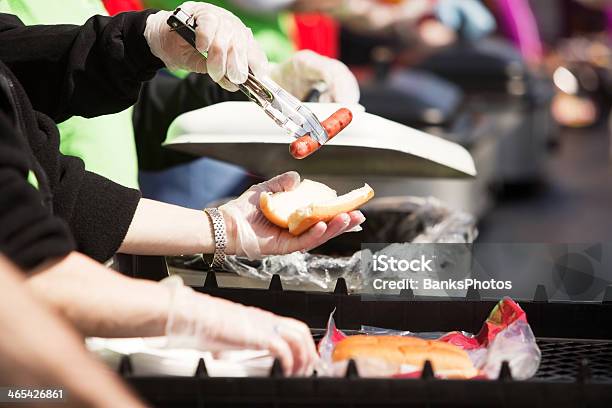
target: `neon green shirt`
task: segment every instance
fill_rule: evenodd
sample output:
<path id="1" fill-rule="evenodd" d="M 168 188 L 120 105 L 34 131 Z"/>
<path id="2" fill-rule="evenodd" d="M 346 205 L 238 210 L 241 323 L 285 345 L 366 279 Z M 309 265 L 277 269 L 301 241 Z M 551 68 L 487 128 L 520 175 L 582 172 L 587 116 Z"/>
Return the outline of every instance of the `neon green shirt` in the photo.
<path id="1" fill-rule="evenodd" d="M 77 156 L 83 159 L 87 170 L 97 173 L 127 187 L 138 188 L 138 165 L 132 125 L 132 108 L 119 113 L 88 119 L 76 116 L 58 125 L 60 132 L 60 149 L 63 154 Z M 40 24 L 82 24 L 90 17 L 97 14 L 107 14 L 102 2 L 98 0 L 0 0 L 0 11 L 16 15 L 27 25 Z"/>
<path id="2" fill-rule="evenodd" d="M 245 25 L 251 28 L 255 37 L 263 48 L 271 62 L 281 62 L 289 58 L 296 51 L 290 37 L 290 33 L 293 28 L 292 23 L 293 21 L 290 13 L 267 14 L 257 14 L 246 12 L 235 6 L 226 0 L 206 0 L 206 2 L 213 4 L 226 9 L 230 11 L 240 18 Z M 185 1 L 181 0 L 144 0 L 145 7 L 172 10 L 181 5 Z"/>

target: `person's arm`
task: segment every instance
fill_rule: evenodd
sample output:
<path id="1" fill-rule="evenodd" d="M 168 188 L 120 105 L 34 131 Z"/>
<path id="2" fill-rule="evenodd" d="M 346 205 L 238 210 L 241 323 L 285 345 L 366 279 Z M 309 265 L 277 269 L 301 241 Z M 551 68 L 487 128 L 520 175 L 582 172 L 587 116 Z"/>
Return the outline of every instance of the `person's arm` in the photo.
<path id="1" fill-rule="evenodd" d="M 134 108 L 133 122 L 140 170 L 157 171 L 194 160 L 195 156 L 173 151 L 162 146 L 171 123 L 181 114 L 215 104 L 230 101 L 245 101 L 249 99 L 241 92 L 230 92 L 222 88 L 206 75 L 191 73 L 184 80 L 165 71 L 161 71 L 154 79 L 144 84 L 138 101 Z M 301 100 L 317 85 L 323 82 L 326 88 L 320 98 L 320 102 L 335 102 L 347 104 L 354 104 L 359 102 L 359 87 L 356 79 L 349 69 L 340 61 L 325 57 L 304 49 L 296 53 L 286 61 L 271 68 L 270 77 L 286 90 Z"/>
<path id="2" fill-rule="evenodd" d="M 66 25 L 44 26 L 25 26 L 14 16 L 0 13 L 0 59 L 12 70 L 25 90 L 35 109 L 49 115 L 58 123 L 74 115 L 90 117 L 121 111 L 136 102 L 142 81 L 150 80 L 163 63 L 153 55 L 143 35 L 147 19 L 152 11 L 119 14 L 115 17 L 93 16 L 82 26 Z"/>
<path id="3" fill-rule="evenodd" d="M 24 27 L 14 16 L 0 15 L 0 59 L 11 68 L 12 73 L 4 73 L 14 83 L 11 92 L 21 107 L 21 123 L 10 122 L 11 110 L 6 109 L 0 137 L 0 223 L 0 247 L 24 269 L 29 269 L 48 258 L 63 255 L 75 248 L 101 261 L 109 259 L 117 250 L 127 231 L 140 197 L 140 192 L 123 187 L 86 170 L 81 159 L 61 155 L 57 149 L 57 130 L 52 120 L 29 109 L 29 101 L 38 109 L 49 113 L 56 121 L 73 113 L 85 116 L 119 109 L 134 103 L 142 81 L 152 75 L 161 62 L 151 55 L 142 31 L 147 14 L 141 16 L 133 14 L 113 18 L 93 17 L 83 26 L 46 26 Z M 26 181 L 33 170 L 39 181 L 38 189 Z M 26 128 L 20 133 L 15 130 L 21 126 Z M 29 126 L 39 126 L 35 131 Z"/>
<path id="4" fill-rule="evenodd" d="M 214 253 L 213 231 L 209 218 L 203 211 L 195 210 L 147 199 L 141 199 L 136 210 L 131 224 L 118 252 L 131 254 L 146 255 L 175 255 L 205 253 Z"/>
<path id="5" fill-rule="evenodd" d="M 48 261 L 31 272 L 27 284 L 36 296 L 50 305 L 77 328 L 79 332 L 86 336 L 109 337 L 136 337 L 159 336 L 164 334 L 170 302 L 169 292 L 157 283 L 152 281 L 132 279 L 107 268 L 80 253 L 72 252 L 67 256 Z"/>
<path id="6" fill-rule="evenodd" d="M 162 146 L 171 123 L 181 114 L 218 103 L 229 101 L 245 101 L 249 99 L 241 92 L 229 92 L 218 85 L 207 75 L 192 73 L 184 78 L 180 78 L 166 71 L 160 71 L 153 79 L 143 85 L 139 99 L 134 108 L 133 118 L 134 132 L 138 154 L 139 169 L 146 171 L 157 171 L 194 160 L 194 156 L 173 151 Z"/>
<path id="7" fill-rule="evenodd" d="M 63 387 L 66 400 L 60 404 L 66 407 L 144 407 L 120 381 L 118 377 L 89 354 L 78 334 L 54 313 L 47 308 L 30 293 L 20 272 L 0 256 L 0 319 L 2 326 L 0 333 L 0 384 L 18 387 Z"/>
<path id="8" fill-rule="evenodd" d="M 141 196 L 140 191 L 120 185 L 93 172 L 85 171 L 81 160 L 73 157 L 60 155 L 59 162 L 62 167 L 61 175 L 55 183 L 53 191 L 53 205 L 55 214 L 65 220 L 76 243 L 76 249 L 100 262 L 104 262 L 111 258 L 117 251 L 124 239 L 132 221 Z"/>
<path id="9" fill-rule="evenodd" d="M 198 293 L 183 285 L 181 279 L 175 276 L 160 283 L 129 278 L 109 269 L 78 253 L 73 253 L 66 257 L 57 259 L 36 269 L 26 283 L 34 294 L 69 320 L 85 335 L 109 337 L 135 337 L 167 335 L 169 347 L 192 348 L 213 351 L 232 349 L 251 349 L 266 350 L 280 358 L 286 373 L 298 375 L 309 374 L 317 358 L 316 351 L 308 327 L 303 323 L 252 307 L 247 307 L 221 299 Z"/>
<path id="10" fill-rule="evenodd" d="M 358 211 L 353 211 L 347 214 L 339 214 L 327 223 L 321 221 L 301 235 L 297 237 L 271 223 L 264 216 L 258 204 L 261 193 L 289 191 L 297 187 L 301 182 L 299 174 L 295 172 L 287 172 L 250 188 L 238 198 L 219 207 L 226 225 L 227 239 L 226 254 L 244 256 L 259 260 L 262 256 L 284 254 L 304 250 L 310 250 L 343 233 L 358 227 L 366 218 Z M 193 210 L 141 198 L 134 217 L 118 252 L 140 255 L 175 255 L 214 252 L 214 232 L 208 217 L 203 211 Z"/>

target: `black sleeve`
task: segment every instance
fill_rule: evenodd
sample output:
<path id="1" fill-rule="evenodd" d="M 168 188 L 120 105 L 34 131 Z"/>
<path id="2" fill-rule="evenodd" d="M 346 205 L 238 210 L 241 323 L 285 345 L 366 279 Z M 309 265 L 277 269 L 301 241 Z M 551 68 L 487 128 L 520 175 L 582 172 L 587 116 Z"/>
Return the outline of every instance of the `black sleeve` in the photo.
<path id="1" fill-rule="evenodd" d="M 122 186 L 94 173 L 79 169 L 71 169 L 71 167 L 82 166 L 81 160 L 68 156 L 60 156 L 61 164 L 65 176 L 54 192 L 54 208 L 57 215 L 65 219 L 69 226 L 77 245 L 77 250 L 100 262 L 104 262 L 111 258 L 118 250 L 126 235 L 133 218 L 141 196 L 140 191 Z"/>
<path id="2" fill-rule="evenodd" d="M 14 73 L 24 88 L 35 109 L 48 115 L 58 123 L 74 115 L 92 117 L 124 110 L 136 101 L 142 82 L 151 79 L 163 63 L 151 53 L 143 34 L 147 18 L 154 10 L 141 12 L 122 13 L 114 17 L 94 16 L 83 25 L 24 26 L 15 16 L 0 13 L 0 58 Z"/>
<path id="3" fill-rule="evenodd" d="M 166 137 L 167 132 L 173 120 L 184 113 L 217 103 L 229 101 L 244 101 L 248 98 L 241 92 L 230 92 L 223 89 L 207 75 L 191 73 L 183 80 L 165 71 L 160 71 L 153 80 L 143 85 L 140 97 L 134 108 L 133 123 L 140 170 L 157 171 L 193 160 L 194 156 L 172 151 L 161 146 Z"/>
<path id="4" fill-rule="evenodd" d="M 28 176 L 32 168 L 24 141 L 16 134 L 4 113 L 0 112 L 0 252 L 4 253 L 14 262 L 25 270 L 31 269 L 46 259 L 65 255 L 76 247 L 66 223 L 59 217 L 52 215 L 50 208 L 43 205 L 43 196 L 33 185 L 28 182 Z"/>

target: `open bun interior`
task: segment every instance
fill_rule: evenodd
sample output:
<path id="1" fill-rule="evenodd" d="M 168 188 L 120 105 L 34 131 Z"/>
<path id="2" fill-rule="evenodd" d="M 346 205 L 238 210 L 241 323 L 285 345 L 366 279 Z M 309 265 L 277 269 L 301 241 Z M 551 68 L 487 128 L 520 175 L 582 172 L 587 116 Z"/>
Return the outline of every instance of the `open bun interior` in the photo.
<path id="1" fill-rule="evenodd" d="M 362 187 L 338 197 L 335 191 L 324 184 L 305 179 L 293 191 L 274 193 L 262 193 L 260 197 L 260 207 L 266 218 L 279 227 L 287 229 L 294 235 L 300 235 L 320 221 L 328 222 L 337 215 L 355 210 L 371 199 L 374 195 L 372 188 L 366 184 Z"/>

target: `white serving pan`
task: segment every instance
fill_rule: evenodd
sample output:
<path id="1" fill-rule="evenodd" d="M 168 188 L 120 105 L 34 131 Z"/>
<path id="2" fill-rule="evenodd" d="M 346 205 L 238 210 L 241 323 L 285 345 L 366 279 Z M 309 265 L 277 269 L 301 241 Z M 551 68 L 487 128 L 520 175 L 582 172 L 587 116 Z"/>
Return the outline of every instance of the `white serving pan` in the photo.
<path id="1" fill-rule="evenodd" d="M 289 153 L 288 148 L 292 138 L 270 120 L 253 102 L 225 102 L 180 115 L 171 125 L 164 145 L 170 148 L 199 156 L 205 156 L 236 164 L 263 176 L 271 176 L 290 170 L 296 170 L 304 174 L 331 174 L 342 176 L 459 177 L 468 177 L 477 175 L 474 162 L 469 152 L 459 145 L 394 122 L 366 113 L 361 105 L 347 106 L 354 114 L 353 122 L 340 134 L 312 156 L 302 160 L 296 160 Z M 326 118 L 342 106 L 337 104 L 312 103 L 307 104 L 320 120 Z"/>
<path id="2" fill-rule="evenodd" d="M 194 375 L 200 359 L 204 359 L 208 375 L 212 377 L 231 377 L 264 376 L 269 375 L 273 362 L 273 357 L 266 351 L 245 350 L 237 351 L 228 351 L 214 355 L 212 353 L 189 349 L 168 349 L 162 348 L 166 341 L 162 336 L 155 338 L 123 338 L 119 339 L 87 338 L 86 342 L 87 348 L 105 362 L 112 369 L 117 370 L 123 356 L 130 356 L 130 360 L 133 374 L 141 376 L 184 376 L 189 377 Z"/>

